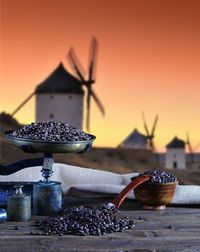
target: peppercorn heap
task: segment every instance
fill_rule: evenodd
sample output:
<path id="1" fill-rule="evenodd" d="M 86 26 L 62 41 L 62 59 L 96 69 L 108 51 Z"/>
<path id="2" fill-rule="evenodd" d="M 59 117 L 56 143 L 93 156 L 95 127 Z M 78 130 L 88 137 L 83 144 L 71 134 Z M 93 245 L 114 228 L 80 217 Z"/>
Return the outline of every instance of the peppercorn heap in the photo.
<path id="1" fill-rule="evenodd" d="M 15 137 L 32 140 L 43 141 L 52 142 L 81 141 L 85 141 L 91 139 L 91 136 L 86 133 L 82 130 L 69 125 L 68 123 L 64 123 L 53 121 L 49 121 L 51 122 L 44 122 L 32 123 L 24 126 L 11 132 L 9 135 Z"/>
<path id="2" fill-rule="evenodd" d="M 103 203 L 96 207 L 97 208 L 92 208 L 87 206 L 83 206 L 73 207 L 65 209 L 63 215 L 54 217 L 49 217 L 49 219 L 36 221 L 36 225 L 45 232 L 40 234 L 45 235 L 50 235 L 54 234 L 62 236 L 63 235 L 77 235 L 82 236 L 89 235 L 100 236 L 106 234 L 106 233 L 121 232 L 128 229 L 132 229 L 136 226 L 133 220 L 129 220 L 128 217 L 120 218 L 116 216 L 117 210 L 114 206 L 107 203 Z"/>
<path id="3" fill-rule="evenodd" d="M 140 175 L 146 175 L 150 176 L 150 182 L 153 183 L 168 183 L 177 181 L 177 178 L 173 176 L 174 175 L 168 173 L 164 171 L 158 170 L 149 170 L 151 171 L 146 171 L 142 174 Z"/>

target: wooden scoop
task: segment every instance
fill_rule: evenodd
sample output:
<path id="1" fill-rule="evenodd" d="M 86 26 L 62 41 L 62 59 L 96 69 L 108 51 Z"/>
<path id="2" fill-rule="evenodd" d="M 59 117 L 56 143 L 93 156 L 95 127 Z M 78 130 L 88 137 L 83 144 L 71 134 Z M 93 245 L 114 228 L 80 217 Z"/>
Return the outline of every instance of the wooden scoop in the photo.
<path id="1" fill-rule="evenodd" d="M 133 179 L 120 193 L 110 202 L 105 202 L 105 203 L 109 208 L 112 207 L 116 207 L 114 208 L 119 209 L 121 205 L 124 201 L 127 195 L 130 191 L 135 189 L 138 186 L 151 179 L 150 178 L 148 175 L 140 175 L 137 177 Z M 88 207 L 95 208 L 99 207 L 99 204 L 95 204 L 91 203 L 92 204 L 87 204 Z"/>
<path id="2" fill-rule="evenodd" d="M 127 195 L 130 191 L 135 189 L 135 188 L 141 184 L 142 184 L 147 181 L 151 179 L 150 178 L 148 175 L 141 175 L 135 178 L 112 200 L 112 202 L 105 202 L 109 208 L 112 207 L 116 207 L 114 208 L 119 209 L 121 205 L 125 199 Z M 87 204 L 87 206 L 92 208 L 96 208 L 100 205 L 98 204 Z"/>
<path id="3" fill-rule="evenodd" d="M 110 204 L 113 204 L 118 210 L 125 199 L 128 193 L 132 190 L 133 190 L 138 186 L 143 183 L 151 179 L 150 178 L 150 177 L 146 175 L 141 175 L 137 177 L 133 180 L 118 194 L 113 200 Z"/>
<path id="4" fill-rule="evenodd" d="M 150 177 L 147 175 L 139 175 L 139 176 L 134 178 L 120 193 L 110 202 L 106 202 L 103 204 L 105 204 L 109 207 L 107 208 L 116 207 L 114 208 L 119 209 L 121 205 L 124 201 L 128 193 L 133 190 L 140 185 L 149 180 L 150 180 Z M 98 208 L 100 204 L 95 203 L 90 203 L 85 206 L 92 208 Z"/>

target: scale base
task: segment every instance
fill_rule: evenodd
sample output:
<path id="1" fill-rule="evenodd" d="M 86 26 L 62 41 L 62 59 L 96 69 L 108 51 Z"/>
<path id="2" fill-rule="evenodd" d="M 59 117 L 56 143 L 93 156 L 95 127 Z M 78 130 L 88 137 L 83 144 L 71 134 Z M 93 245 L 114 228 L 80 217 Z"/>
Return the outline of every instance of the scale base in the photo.
<path id="1" fill-rule="evenodd" d="M 165 210 L 166 209 L 166 205 L 156 206 L 142 205 L 142 208 L 148 210 L 154 210 L 158 211 Z"/>

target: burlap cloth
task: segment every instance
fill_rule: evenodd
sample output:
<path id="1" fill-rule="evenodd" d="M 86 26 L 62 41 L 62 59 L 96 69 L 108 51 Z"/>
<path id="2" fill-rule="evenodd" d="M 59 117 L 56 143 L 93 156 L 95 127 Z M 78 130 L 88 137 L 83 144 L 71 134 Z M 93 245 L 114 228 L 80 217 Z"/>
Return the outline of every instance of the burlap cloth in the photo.
<path id="1" fill-rule="evenodd" d="M 81 167 L 72 166 L 64 164 L 55 163 L 53 168 L 54 174 L 53 172 L 52 180 L 58 181 L 62 183 L 62 187 L 63 191 L 66 196 L 81 198 L 111 197 L 117 194 L 130 182 L 130 178 L 138 175 L 138 173 L 131 173 L 122 175 L 110 172 L 90 169 Z M 178 185 L 172 203 L 175 204 L 200 204 L 200 186 L 192 185 Z M 41 172 L 42 167 L 31 167 L 7 176 L 0 176 L 0 181 L 33 181 L 37 181 L 41 179 Z M 127 198 L 135 198 L 134 192 L 130 192 Z"/>

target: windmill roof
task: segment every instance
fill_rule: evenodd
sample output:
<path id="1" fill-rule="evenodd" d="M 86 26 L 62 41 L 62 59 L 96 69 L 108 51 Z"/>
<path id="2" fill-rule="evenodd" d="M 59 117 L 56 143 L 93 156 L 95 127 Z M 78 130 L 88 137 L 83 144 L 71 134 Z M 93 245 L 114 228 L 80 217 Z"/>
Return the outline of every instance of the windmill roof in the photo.
<path id="1" fill-rule="evenodd" d="M 123 142 L 123 144 L 134 143 L 132 142 L 137 143 L 147 143 L 147 136 L 146 136 L 138 131 L 137 129 L 134 129 L 130 135 L 128 135 L 128 136 Z"/>
<path id="2" fill-rule="evenodd" d="M 175 137 L 165 146 L 168 148 L 185 148 L 185 141 L 182 140 L 176 137 Z"/>
<path id="3" fill-rule="evenodd" d="M 35 92 L 36 94 L 45 93 L 72 93 L 83 94 L 84 91 L 83 90 L 81 81 L 80 81 L 68 72 L 65 68 L 61 62 L 56 69 L 41 83 L 37 86 Z"/>

